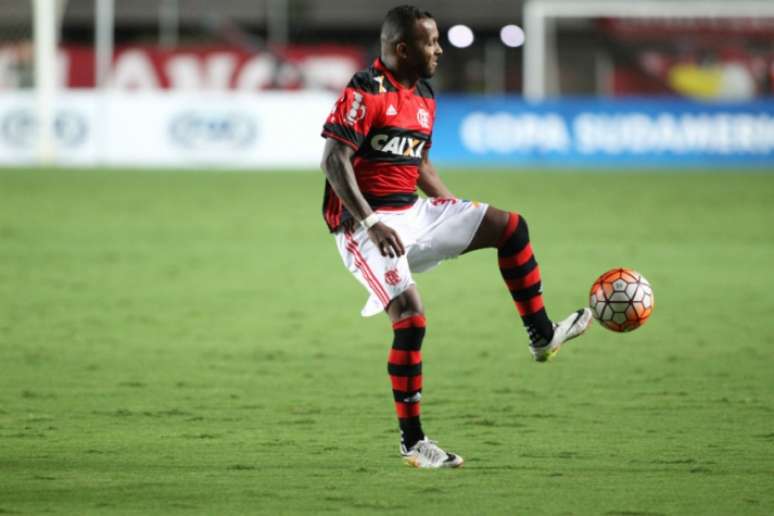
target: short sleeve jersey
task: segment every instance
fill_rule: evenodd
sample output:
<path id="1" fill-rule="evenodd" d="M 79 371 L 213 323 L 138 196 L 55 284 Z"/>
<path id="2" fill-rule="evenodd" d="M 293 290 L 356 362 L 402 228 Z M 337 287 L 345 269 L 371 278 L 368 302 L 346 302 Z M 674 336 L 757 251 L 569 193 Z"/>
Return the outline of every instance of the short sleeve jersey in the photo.
<path id="1" fill-rule="evenodd" d="M 401 85 L 377 57 L 371 66 L 355 74 L 334 106 L 323 127 L 322 137 L 335 139 L 355 149 L 353 165 L 358 186 L 373 209 L 398 209 L 412 204 L 417 200 L 416 189 L 423 152 L 430 148 L 436 108 L 433 90 L 425 80 L 419 80 L 412 89 Z M 334 231 L 352 217 L 326 180 L 322 213 L 330 230 Z"/>

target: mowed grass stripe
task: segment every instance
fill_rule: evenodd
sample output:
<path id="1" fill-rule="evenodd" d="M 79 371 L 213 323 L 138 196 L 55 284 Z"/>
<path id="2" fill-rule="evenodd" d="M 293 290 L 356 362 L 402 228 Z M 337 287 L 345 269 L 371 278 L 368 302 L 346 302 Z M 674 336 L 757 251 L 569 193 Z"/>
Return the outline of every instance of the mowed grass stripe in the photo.
<path id="1" fill-rule="evenodd" d="M 321 173 L 229 173 L 157 171 L 3 170 L 0 179 L 0 513 L 106 514 L 367 513 L 683 515 L 774 513 L 774 330 L 769 319 L 774 310 L 774 211 L 774 175 L 755 173 L 546 172 L 452 171 L 443 175 L 456 194 L 522 212 L 529 222 L 550 314 L 557 318 L 585 303 L 592 280 L 612 266 L 629 266 L 641 271 L 654 285 L 655 314 L 641 330 L 620 336 L 596 326 L 547 365 L 531 363 L 525 338 L 491 252 L 473 253 L 417 277 L 427 309 L 428 331 L 424 347 L 424 412 L 428 434 L 467 459 L 463 471 L 412 471 L 401 464 L 386 363 L 392 333 L 385 318 L 360 319 L 365 293 L 345 270 L 320 217 Z"/>

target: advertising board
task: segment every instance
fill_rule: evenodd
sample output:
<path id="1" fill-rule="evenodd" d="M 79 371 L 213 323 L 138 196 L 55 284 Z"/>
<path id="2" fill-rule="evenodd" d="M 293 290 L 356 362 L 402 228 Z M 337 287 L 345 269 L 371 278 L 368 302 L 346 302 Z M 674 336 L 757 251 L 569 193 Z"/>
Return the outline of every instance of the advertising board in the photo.
<path id="1" fill-rule="evenodd" d="M 324 141 L 319 136 L 322 124 L 336 99 L 333 94 L 304 92 L 292 93 L 266 92 L 252 94 L 228 92 L 212 94 L 173 92 L 121 93 L 96 94 L 89 90 L 63 92 L 58 97 L 54 120 L 55 160 L 59 164 L 88 165 L 134 166 L 270 168 L 315 167 L 319 163 Z M 0 164 L 35 163 L 37 128 L 34 97 L 31 92 L 10 92 L 0 96 Z"/>
<path id="2" fill-rule="evenodd" d="M 452 97 L 440 97 L 433 139 L 434 160 L 448 164 L 473 165 L 667 166 L 696 165 L 724 166 L 729 165 L 774 166 L 774 100 L 737 103 L 701 103 L 682 100 L 638 99 L 625 100 L 567 99 L 533 104 L 514 97 L 490 98 Z"/>
<path id="3" fill-rule="evenodd" d="M 515 97 L 500 98 L 443 96 L 439 98 L 431 157 L 438 165 L 468 167 L 504 166 L 516 168 L 530 166 L 626 167 L 741 166 L 774 167 L 774 100 L 729 104 L 713 104 L 674 100 L 564 100 L 532 104 Z M 54 116 L 55 162 L 63 165 L 201 167 L 256 169 L 318 168 L 324 141 L 319 135 L 324 121 L 336 99 L 333 93 L 319 92 L 121 92 L 99 94 L 91 90 L 69 90 L 58 95 Z M 34 93 L 22 91 L 0 94 L 0 165 L 33 164 L 38 160 Z"/>

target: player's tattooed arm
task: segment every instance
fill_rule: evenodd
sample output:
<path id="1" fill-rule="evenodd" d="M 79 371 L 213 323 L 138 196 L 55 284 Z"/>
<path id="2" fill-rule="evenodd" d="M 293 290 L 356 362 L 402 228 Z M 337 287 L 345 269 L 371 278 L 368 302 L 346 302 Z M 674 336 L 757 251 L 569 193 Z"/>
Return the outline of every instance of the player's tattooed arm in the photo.
<path id="1" fill-rule="evenodd" d="M 455 197 L 443 182 L 434 167 L 429 158 L 429 153 L 426 149 L 422 154 L 422 159 L 419 166 L 419 172 L 418 187 L 429 197 L 438 197 L 453 198 Z"/>
<path id="2" fill-rule="evenodd" d="M 353 149 L 347 145 L 332 138 L 327 138 L 325 145 L 321 166 L 332 188 L 347 209 L 354 218 L 361 222 L 374 213 L 359 188 L 352 165 Z M 383 223 L 377 222 L 367 229 L 369 237 L 379 249 L 382 255 L 392 257 L 405 255 L 405 249 L 401 240 L 396 231 Z"/>
<path id="3" fill-rule="evenodd" d="M 350 213 L 356 220 L 362 221 L 373 212 L 360 190 L 357 183 L 352 165 L 353 149 L 347 145 L 332 138 L 327 138 L 325 144 L 321 166 L 332 188 Z"/>

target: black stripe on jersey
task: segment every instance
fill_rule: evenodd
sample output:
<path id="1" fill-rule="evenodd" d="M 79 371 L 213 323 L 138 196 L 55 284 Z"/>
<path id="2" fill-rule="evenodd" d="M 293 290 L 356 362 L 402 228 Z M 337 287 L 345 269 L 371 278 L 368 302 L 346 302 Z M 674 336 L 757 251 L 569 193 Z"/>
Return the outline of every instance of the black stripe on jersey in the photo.
<path id="1" fill-rule="evenodd" d="M 333 231 L 340 226 L 341 222 L 342 207 L 341 202 L 332 190 L 330 183 L 326 179 L 325 184 L 324 195 L 322 208 L 323 216 L 330 230 Z"/>
<path id="2" fill-rule="evenodd" d="M 380 153 L 373 152 L 369 153 L 358 153 L 365 161 L 373 163 L 386 163 L 397 166 L 419 166 L 421 162 L 420 158 L 387 155 Z"/>
<path id="3" fill-rule="evenodd" d="M 389 92 L 397 92 L 398 88 L 390 80 L 385 73 L 371 66 L 366 69 L 357 72 L 351 79 L 346 87 L 371 94 L 377 94 Z M 429 82 L 419 79 L 414 90 L 414 95 L 424 98 L 435 98 L 434 91 Z"/>
<path id="4" fill-rule="evenodd" d="M 331 135 L 345 141 L 350 142 L 354 145 L 356 149 L 360 147 L 365 139 L 363 135 L 354 130 L 354 128 L 350 126 L 327 122 L 323 128 L 323 136 Z"/>
<path id="5" fill-rule="evenodd" d="M 377 197 L 377 196 L 364 195 L 364 197 L 372 209 L 380 208 L 399 207 L 412 206 L 418 198 L 418 195 L 414 193 L 396 193 L 391 195 Z"/>
<path id="6" fill-rule="evenodd" d="M 404 164 L 417 165 L 421 162 L 422 152 L 430 139 L 430 135 L 415 131 L 411 131 L 395 127 L 386 126 L 374 129 L 370 132 L 356 152 L 356 156 L 372 161 L 384 162 L 394 164 Z"/>
<path id="7" fill-rule="evenodd" d="M 352 223 L 354 219 L 349 212 L 337 198 L 333 201 L 335 194 L 326 180 L 326 187 L 324 196 L 323 211 L 331 232 L 335 232 L 341 226 L 348 223 Z M 414 193 L 398 193 L 385 196 L 376 196 L 364 195 L 364 197 L 372 209 L 395 207 L 396 208 L 410 206 L 414 204 L 418 199 L 418 195 Z M 328 205 L 332 201 L 338 203 L 340 211 L 328 214 Z M 399 347 L 395 349 L 403 349 Z"/>
<path id="8" fill-rule="evenodd" d="M 352 88 L 366 93 L 375 94 L 397 91 L 396 87 L 385 77 L 384 73 L 371 66 L 371 67 L 356 73 L 347 85 L 348 88 Z"/>

